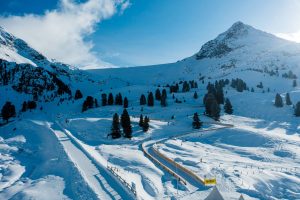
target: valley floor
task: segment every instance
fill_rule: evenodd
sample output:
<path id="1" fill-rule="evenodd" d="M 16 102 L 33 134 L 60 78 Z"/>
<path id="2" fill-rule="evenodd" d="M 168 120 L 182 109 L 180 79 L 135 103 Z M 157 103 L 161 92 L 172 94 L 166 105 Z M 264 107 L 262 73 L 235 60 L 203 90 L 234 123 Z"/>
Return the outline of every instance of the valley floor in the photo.
<path id="1" fill-rule="evenodd" d="M 0 163 L 1 163 L 0 199 L 50 199 L 85 199 L 134 199 L 132 192 L 113 175 L 107 170 L 107 166 L 114 168 L 116 174 L 136 189 L 138 199 L 204 199 L 213 188 L 204 186 L 194 187 L 180 183 L 164 169 L 144 155 L 141 147 L 143 143 L 156 147 L 159 152 L 195 173 L 200 177 L 216 178 L 218 188 L 225 199 L 238 199 L 241 193 L 247 199 L 300 199 L 300 144 L 298 119 L 293 116 L 291 107 L 275 108 L 272 103 L 275 94 L 263 95 L 248 92 L 238 93 L 228 88 L 228 92 L 235 109 L 234 115 L 223 114 L 220 121 L 234 126 L 229 128 L 213 130 L 222 126 L 214 123 L 210 118 L 200 115 L 200 119 L 205 122 L 203 127 L 198 131 L 193 130 L 191 126 L 193 112 L 203 113 L 202 96 L 196 100 L 192 98 L 193 92 L 177 94 L 179 99 L 185 97 L 186 103 L 176 104 L 168 97 L 168 106 L 162 109 L 159 104 L 152 108 L 144 107 L 143 114 L 150 117 L 150 130 L 145 134 L 138 125 L 141 108 L 137 102 L 132 102 L 128 110 L 131 117 L 134 134 L 131 140 L 122 138 L 113 140 L 106 136 L 110 131 L 112 115 L 116 112 L 121 115 L 123 108 L 119 106 L 109 106 L 92 109 L 83 113 L 79 112 L 80 101 L 70 105 L 62 104 L 59 109 L 55 109 L 50 113 L 35 111 L 31 113 L 25 113 L 23 117 L 1 127 Z M 131 86 L 123 89 L 115 89 L 125 94 L 130 89 L 129 99 L 138 99 L 141 87 Z M 300 97 L 300 93 L 296 89 L 292 94 L 295 99 Z M 247 96 L 242 101 L 237 97 L 241 95 Z M 179 171 L 179 174 L 188 180 L 187 176 Z M 176 119 L 170 119 L 173 114 Z M 253 101 L 257 102 L 254 106 Z"/>

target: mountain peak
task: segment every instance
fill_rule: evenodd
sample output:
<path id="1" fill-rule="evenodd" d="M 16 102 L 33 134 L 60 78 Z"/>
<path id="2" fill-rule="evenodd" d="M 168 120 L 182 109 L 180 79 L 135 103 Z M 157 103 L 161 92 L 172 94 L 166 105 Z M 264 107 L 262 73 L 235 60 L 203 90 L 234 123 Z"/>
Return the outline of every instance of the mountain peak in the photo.
<path id="1" fill-rule="evenodd" d="M 226 31 L 217 36 L 215 39 L 208 42 L 203 45 L 200 50 L 196 55 L 196 59 L 211 58 L 219 58 L 224 56 L 238 48 L 256 43 L 265 43 L 279 39 L 270 34 L 254 28 L 253 27 L 242 22 L 239 21 L 235 23 Z"/>
<path id="2" fill-rule="evenodd" d="M 240 21 L 239 21 L 235 23 L 234 23 L 229 29 L 220 35 L 219 36 L 220 39 L 225 40 L 232 39 L 230 38 L 236 39 L 240 37 L 246 36 L 249 32 L 251 30 L 255 30 L 254 28 L 248 25 L 247 25 Z"/>

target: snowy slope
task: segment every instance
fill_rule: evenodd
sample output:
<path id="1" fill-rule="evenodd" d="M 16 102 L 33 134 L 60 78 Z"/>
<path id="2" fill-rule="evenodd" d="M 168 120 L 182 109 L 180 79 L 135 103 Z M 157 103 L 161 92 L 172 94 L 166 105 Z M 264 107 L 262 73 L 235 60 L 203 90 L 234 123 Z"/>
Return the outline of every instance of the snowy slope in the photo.
<path id="1" fill-rule="evenodd" d="M 66 94 L 46 102 L 39 98 L 38 105 L 44 109 L 21 113 L 7 125 L 0 126 L 0 199 L 50 199 L 47 195 L 51 192 L 51 199 L 107 199 L 130 198 L 132 194 L 116 176 L 108 172 L 104 167 L 109 166 L 114 168 L 117 175 L 130 185 L 135 185 L 138 199 L 205 199 L 211 191 L 215 195 L 215 190 L 211 187 L 191 187 L 176 183 L 176 179 L 163 168 L 144 155 L 141 145 L 160 143 L 156 146 L 160 152 L 202 177 L 217 177 L 217 187 L 224 199 L 238 199 L 241 193 L 247 199 L 277 200 L 286 199 L 300 199 L 300 159 L 299 119 L 293 115 L 293 106 L 274 107 L 274 97 L 277 92 L 285 98 L 286 92 L 290 93 L 293 104 L 300 100 L 300 88 L 292 86 L 292 81 L 298 78 L 281 76 L 290 71 L 298 77 L 300 76 L 300 45 L 286 41 L 237 21 L 233 26 L 213 40 L 203 45 L 199 52 L 179 62 L 160 65 L 129 68 L 107 69 L 83 71 L 71 68 L 67 65 L 52 62 L 15 37 L 0 28 L 0 59 L 7 64 L 5 68 L 21 70 L 9 84 L 0 86 L 0 92 L 5 98 L 0 97 L 0 107 L 7 101 L 12 101 L 19 112 L 22 101 L 32 99 L 32 95 L 18 92 L 12 87 L 23 72 L 35 71 L 29 79 L 40 83 L 42 79 L 51 84 L 54 78 L 47 72 L 56 74 L 70 89 L 73 96 L 76 89 L 81 89 L 84 99 L 75 100 Z M 226 78 L 242 78 L 250 88 L 254 88 L 255 92 L 245 91 L 241 93 L 227 85 L 224 90 L 226 96 L 233 103 L 234 115 L 227 115 L 221 112 L 221 122 L 234 125 L 231 129 L 218 130 L 212 119 L 202 115 L 204 109 L 202 100 L 205 93 L 207 83 Z M 113 113 L 121 114 L 124 107 L 116 105 L 94 108 L 81 112 L 83 102 L 87 95 L 91 95 L 101 102 L 101 93 L 111 93 L 116 94 L 120 92 L 129 99 L 128 111 L 131 116 L 133 135 L 131 140 L 123 138 L 112 140 L 106 135 L 110 132 Z M 155 101 L 155 107 L 139 106 L 140 95 L 155 91 L 159 85 L 173 84 L 182 80 L 197 80 L 199 87 L 185 93 L 181 92 L 174 94 L 183 103 L 175 103 L 167 87 L 167 107 L 161 107 L 159 101 Z M 195 132 L 191 125 L 191 114 L 199 112 L 201 121 L 206 122 L 202 128 L 205 132 Z M 138 125 L 140 113 L 150 117 L 150 130 L 145 134 Z M 265 86 L 261 89 L 256 87 L 260 81 Z M 200 95 L 198 99 L 192 98 L 195 91 Z M 45 188 L 51 188 L 50 192 L 45 193 Z M 41 96 L 51 94 L 44 91 Z M 39 68 L 43 69 L 40 76 Z"/>

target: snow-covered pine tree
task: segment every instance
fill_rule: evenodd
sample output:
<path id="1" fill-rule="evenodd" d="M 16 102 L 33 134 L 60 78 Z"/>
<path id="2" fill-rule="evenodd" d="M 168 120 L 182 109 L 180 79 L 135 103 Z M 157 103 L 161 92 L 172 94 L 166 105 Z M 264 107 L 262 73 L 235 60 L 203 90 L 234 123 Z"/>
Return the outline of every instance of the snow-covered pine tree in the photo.
<path id="1" fill-rule="evenodd" d="M 300 115 L 300 101 L 298 102 L 297 103 L 295 107 L 294 113 L 296 117 L 299 117 Z"/>
<path id="2" fill-rule="evenodd" d="M 146 98 L 144 94 L 142 94 L 140 98 L 140 105 L 145 105 L 146 103 Z"/>
<path id="3" fill-rule="evenodd" d="M 112 93 L 109 93 L 108 100 L 108 105 L 113 105 L 114 104 L 114 100 L 113 95 Z"/>
<path id="4" fill-rule="evenodd" d="M 286 105 L 292 105 L 292 104 L 289 93 L 287 93 L 285 98 L 286 100 Z"/>
<path id="5" fill-rule="evenodd" d="M 143 126 L 142 127 L 144 132 L 147 132 L 149 129 L 149 121 L 150 121 L 148 117 L 146 116 L 145 115 Z"/>
<path id="6" fill-rule="evenodd" d="M 197 111 L 196 113 L 194 113 L 192 126 L 193 126 L 194 129 L 200 129 L 202 125 L 202 123 L 199 118 Z"/>
<path id="7" fill-rule="evenodd" d="M 124 108 L 128 108 L 128 101 L 127 97 L 124 98 L 124 102 L 123 106 Z"/>
<path id="8" fill-rule="evenodd" d="M 224 112 L 228 114 L 232 114 L 233 112 L 232 104 L 231 103 L 229 99 L 227 98 L 226 97 L 224 108 Z"/>
<path id="9" fill-rule="evenodd" d="M 120 124 L 119 117 L 117 113 L 115 113 L 113 117 L 112 125 L 111 130 L 111 135 L 113 139 L 119 138 L 121 137 Z"/>
<path id="10" fill-rule="evenodd" d="M 132 136 L 132 128 L 131 124 L 130 117 L 127 110 L 125 109 L 124 109 L 122 114 L 121 117 L 121 124 L 123 128 L 124 137 L 129 138 L 133 137 Z"/>
<path id="11" fill-rule="evenodd" d="M 75 93 L 75 97 L 74 98 L 75 100 L 80 99 L 83 97 L 83 96 L 80 90 L 78 88 Z"/>
<path id="12" fill-rule="evenodd" d="M 151 91 L 148 96 L 148 104 L 147 102 L 148 106 L 152 106 L 150 107 L 154 106 L 154 99 L 153 94 Z"/>
<path id="13" fill-rule="evenodd" d="M 155 99 L 157 100 L 161 100 L 161 93 L 159 88 L 157 88 L 155 92 Z"/>
<path id="14" fill-rule="evenodd" d="M 194 99 L 198 99 L 198 95 L 196 91 L 195 90 L 193 97 Z"/>
<path id="15" fill-rule="evenodd" d="M 107 104 L 107 96 L 104 92 L 101 96 L 102 100 L 102 106 L 106 106 Z"/>
<path id="16" fill-rule="evenodd" d="M 275 106 L 278 107 L 283 107 L 283 101 L 281 96 L 277 93 L 275 97 Z"/>
<path id="17" fill-rule="evenodd" d="M 143 115 L 141 113 L 139 121 L 139 126 L 142 127 L 144 122 Z"/>

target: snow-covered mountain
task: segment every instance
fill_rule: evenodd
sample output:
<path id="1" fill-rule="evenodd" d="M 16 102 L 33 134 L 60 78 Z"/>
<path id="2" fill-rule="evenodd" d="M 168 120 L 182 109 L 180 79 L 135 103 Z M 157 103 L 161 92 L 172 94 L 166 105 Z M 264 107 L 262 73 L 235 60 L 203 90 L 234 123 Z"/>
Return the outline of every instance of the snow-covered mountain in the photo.
<path id="1" fill-rule="evenodd" d="M 123 79 L 129 82 L 141 81 L 145 83 L 154 83 L 158 81 L 168 83 L 174 80 L 184 80 L 198 78 L 204 76 L 212 78 L 242 76 L 244 71 L 254 71 L 281 77 L 290 71 L 294 73 L 298 78 L 300 75 L 300 44 L 291 42 L 277 37 L 273 35 L 254 28 L 241 22 L 236 22 L 229 29 L 212 40 L 204 44 L 196 54 L 190 57 L 174 63 L 159 65 L 130 68 L 95 70 L 91 72 L 97 73 L 104 78 L 108 76 L 118 78 L 123 77 Z M 146 76 L 152 78 L 141 78 Z"/>
<path id="2" fill-rule="evenodd" d="M 237 199 L 242 194 L 245 200 L 263 200 L 300 199 L 300 158 L 299 119 L 294 116 L 294 107 L 300 99 L 300 90 L 293 82 L 297 82 L 300 75 L 300 45 L 278 38 L 273 35 L 256 29 L 241 22 L 237 22 L 225 32 L 203 45 L 199 51 L 190 57 L 174 63 L 150 66 L 82 71 L 64 64 L 51 61 L 19 39 L 0 28 L 0 108 L 8 100 L 16 106 L 17 116 L 11 118 L 8 124 L 0 123 L 0 199 L 142 199 L 149 200 L 172 199 L 199 199 L 212 198 Z M 209 82 L 214 83 L 222 79 L 228 81 L 224 86 L 224 98 L 229 98 L 233 106 L 233 114 L 225 114 L 222 103 L 219 123 L 204 114 L 205 108 L 203 101 Z M 124 137 L 117 139 L 111 139 L 112 116 L 116 113 L 121 115 L 124 109 L 123 105 L 102 105 L 103 93 L 112 101 L 126 97 L 133 132 L 131 140 Z M 140 96 L 161 90 L 166 89 L 166 106 L 162 106 L 160 101 L 154 99 L 154 106 L 140 105 Z M 24 100 L 35 100 L 41 109 L 20 112 Z M 203 126 L 198 131 L 192 128 L 193 113 L 198 113 Z M 205 178 L 216 178 L 217 188 L 213 188 L 196 181 Z M 139 123 L 141 114 L 150 118 L 148 131 L 144 132 Z M 243 92 L 237 90 L 233 83 L 235 78 L 241 78 L 247 86 Z M 274 107 L 274 98 L 277 93 L 283 98 L 283 107 Z M 84 112 L 81 111 L 89 95 L 93 105 Z M 191 85 L 197 83 L 198 87 L 191 87 L 189 91 L 183 91 L 183 81 Z M 84 98 L 75 99 L 73 94 L 79 88 Z M 170 85 L 178 84 L 179 91 L 171 94 Z M 290 95 L 292 105 L 285 103 L 287 91 Z M 181 180 L 174 178 L 175 173 Z M 192 173 L 199 179 L 193 179 Z"/>
<path id="3" fill-rule="evenodd" d="M 52 101 L 57 97 L 63 98 L 71 98 L 72 94 L 76 88 L 75 85 L 81 82 L 92 82 L 87 73 L 69 65 L 62 63 L 50 60 L 43 55 L 32 48 L 24 41 L 7 32 L 0 26 L 0 82 L 1 88 L 8 98 L 12 93 L 15 97 L 21 94 L 22 98 L 13 98 L 11 101 L 19 100 L 17 104 L 19 104 L 23 97 L 24 100 L 31 99 L 47 102 Z M 2 99 L 1 103 L 10 99 L 6 99 Z M 11 93 L 10 90 L 14 90 Z"/>

